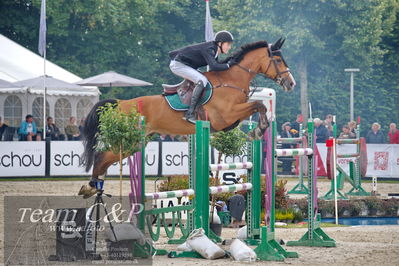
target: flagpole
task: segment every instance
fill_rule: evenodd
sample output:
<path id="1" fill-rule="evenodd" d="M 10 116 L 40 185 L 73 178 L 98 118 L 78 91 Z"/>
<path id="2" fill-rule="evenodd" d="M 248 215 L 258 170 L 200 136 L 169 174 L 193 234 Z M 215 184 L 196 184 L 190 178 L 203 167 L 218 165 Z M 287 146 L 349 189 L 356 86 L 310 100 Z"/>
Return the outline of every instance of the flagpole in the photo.
<path id="1" fill-rule="evenodd" d="M 47 139 L 46 138 L 46 96 L 47 92 L 46 83 L 46 33 L 47 29 L 46 22 L 46 0 L 42 0 L 41 3 L 40 23 L 38 48 L 39 54 L 43 56 L 43 94 L 44 92 L 43 99 L 43 140 Z"/>
<path id="2" fill-rule="evenodd" d="M 209 0 L 205 0 L 206 4 L 206 8 L 205 23 L 205 41 L 208 42 L 214 40 L 214 33 L 212 23 L 212 19 L 210 13 Z M 209 66 L 207 66 L 207 71 L 209 71 Z"/>
<path id="3" fill-rule="evenodd" d="M 44 73 L 43 84 L 44 91 L 43 104 L 43 140 L 46 140 L 46 97 L 47 93 L 46 82 L 46 49 L 44 49 L 44 56 L 43 69 Z"/>

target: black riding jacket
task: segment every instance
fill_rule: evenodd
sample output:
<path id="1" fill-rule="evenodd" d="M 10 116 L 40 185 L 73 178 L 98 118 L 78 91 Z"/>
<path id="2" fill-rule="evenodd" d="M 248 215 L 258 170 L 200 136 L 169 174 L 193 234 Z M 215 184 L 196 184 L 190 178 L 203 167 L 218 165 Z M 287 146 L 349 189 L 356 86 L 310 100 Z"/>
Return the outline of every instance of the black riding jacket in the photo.
<path id="1" fill-rule="evenodd" d="M 216 42 L 212 41 L 209 42 L 205 42 L 185 47 L 169 52 L 170 59 L 175 60 L 191 67 L 195 69 L 205 66 L 209 65 L 209 71 L 221 71 L 229 69 L 229 64 L 225 63 L 225 64 L 218 63 L 216 55 L 218 48 Z"/>

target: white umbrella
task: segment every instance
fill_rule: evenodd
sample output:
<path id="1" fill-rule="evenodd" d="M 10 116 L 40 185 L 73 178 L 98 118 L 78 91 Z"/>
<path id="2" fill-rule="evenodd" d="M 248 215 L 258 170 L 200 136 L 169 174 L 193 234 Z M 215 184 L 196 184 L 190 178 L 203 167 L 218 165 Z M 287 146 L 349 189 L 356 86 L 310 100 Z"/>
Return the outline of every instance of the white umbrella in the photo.
<path id="1" fill-rule="evenodd" d="M 113 71 L 109 71 L 104 73 L 84 79 L 78 82 L 76 82 L 76 84 L 89 86 L 108 87 L 119 87 L 140 86 L 150 86 L 154 84 L 148 82 L 137 79 L 124 75 L 117 73 Z"/>

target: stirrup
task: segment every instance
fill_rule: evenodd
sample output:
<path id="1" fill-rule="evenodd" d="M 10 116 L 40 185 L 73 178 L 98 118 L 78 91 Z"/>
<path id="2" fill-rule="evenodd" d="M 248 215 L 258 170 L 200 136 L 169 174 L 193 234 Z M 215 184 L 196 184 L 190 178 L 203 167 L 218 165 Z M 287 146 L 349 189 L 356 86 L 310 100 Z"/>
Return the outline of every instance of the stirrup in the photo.
<path id="1" fill-rule="evenodd" d="M 195 124 L 196 122 L 196 118 L 194 114 L 190 115 L 192 116 L 187 117 L 187 115 L 185 114 L 182 119 L 188 122 Z"/>

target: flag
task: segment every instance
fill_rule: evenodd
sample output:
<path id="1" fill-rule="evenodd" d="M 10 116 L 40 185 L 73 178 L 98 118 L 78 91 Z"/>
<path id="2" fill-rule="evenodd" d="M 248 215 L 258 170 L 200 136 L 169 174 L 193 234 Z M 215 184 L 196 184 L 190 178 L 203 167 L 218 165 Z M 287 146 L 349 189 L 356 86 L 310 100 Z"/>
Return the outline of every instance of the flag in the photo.
<path id="1" fill-rule="evenodd" d="M 205 27 L 205 39 L 206 41 L 210 41 L 214 40 L 214 33 L 212 23 L 211 14 L 210 16 L 209 0 L 205 0 L 206 2 L 206 10 Z"/>
<path id="2" fill-rule="evenodd" d="M 41 5 L 40 24 L 39 35 L 39 39 L 38 48 L 39 54 L 43 56 L 45 54 L 46 46 L 46 29 L 47 31 L 46 22 L 46 1 L 44 0 L 42 0 Z"/>

